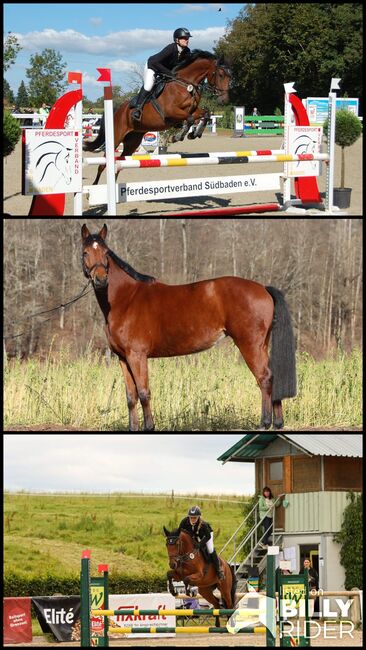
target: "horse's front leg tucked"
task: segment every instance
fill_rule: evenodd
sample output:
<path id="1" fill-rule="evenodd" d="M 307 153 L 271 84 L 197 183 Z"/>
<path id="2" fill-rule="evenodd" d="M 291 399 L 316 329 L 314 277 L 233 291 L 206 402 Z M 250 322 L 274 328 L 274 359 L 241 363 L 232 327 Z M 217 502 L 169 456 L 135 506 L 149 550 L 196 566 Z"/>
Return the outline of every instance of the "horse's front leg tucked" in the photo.
<path id="1" fill-rule="evenodd" d="M 177 592 L 174 586 L 173 582 L 173 578 L 176 577 L 175 572 L 173 571 L 169 571 L 168 570 L 167 575 L 169 590 L 170 594 L 175 597 L 177 596 Z"/>
<path id="2" fill-rule="evenodd" d="M 207 124 L 210 119 L 210 111 L 207 109 L 198 109 L 193 115 L 195 118 L 195 122 L 198 121 L 198 124 L 194 128 L 188 135 L 187 138 L 190 139 L 201 138 L 202 135 Z"/>
<path id="3" fill-rule="evenodd" d="M 183 141 L 189 130 L 194 123 L 194 119 L 193 116 L 189 116 L 183 123 L 183 127 L 181 131 L 180 131 L 172 137 L 172 141 L 174 142 Z"/>

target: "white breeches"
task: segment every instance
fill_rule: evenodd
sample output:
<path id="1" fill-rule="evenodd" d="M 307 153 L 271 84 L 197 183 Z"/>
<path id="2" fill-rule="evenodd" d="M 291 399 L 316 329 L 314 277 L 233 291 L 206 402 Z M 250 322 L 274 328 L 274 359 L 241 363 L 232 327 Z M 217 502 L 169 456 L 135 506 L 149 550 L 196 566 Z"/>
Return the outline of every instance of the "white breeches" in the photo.
<path id="1" fill-rule="evenodd" d="M 155 72 L 151 69 L 149 69 L 146 61 L 144 68 L 143 83 L 144 89 L 149 92 L 152 88 L 154 84 L 155 80 Z"/>
<path id="2" fill-rule="evenodd" d="M 211 534 L 210 541 L 209 539 L 206 545 L 208 553 L 211 554 L 215 551 L 214 550 L 213 531 Z"/>

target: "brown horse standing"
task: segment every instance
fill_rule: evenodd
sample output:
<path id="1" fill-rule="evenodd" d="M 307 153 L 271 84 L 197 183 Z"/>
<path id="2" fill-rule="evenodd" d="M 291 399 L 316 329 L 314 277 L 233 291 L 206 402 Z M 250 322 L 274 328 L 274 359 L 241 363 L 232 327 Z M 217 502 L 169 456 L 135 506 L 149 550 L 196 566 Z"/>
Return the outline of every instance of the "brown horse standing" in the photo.
<path id="1" fill-rule="evenodd" d="M 176 286 L 167 285 L 156 281 L 153 277 L 140 274 L 113 253 L 105 243 L 107 228 L 106 224 L 97 235 L 91 235 L 85 223 L 82 228 L 83 270 L 86 277 L 92 280 L 98 302 L 105 318 L 105 330 L 110 347 L 117 355 L 124 375 L 129 413 L 129 429 L 135 431 L 139 429 L 137 403 L 139 399 L 143 410 L 145 430 L 154 430 L 154 423 L 150 405 L 150 393 L 148 375 L 148 358 L 184 355 L 208 349 L 226 335 L 232 338 L 255 377 L 262 393 L 262 418 L 260 426 L 268 429 L 272 423 L 272 408 L 274 428 L 283 428 L 282 399 L 296 395 L 295 345 L 290 317 L 283 295 L 279 290 L 237 277 L 225 277 Z M 269 358 L 268 347 L 272 330 L 271 360 Z"/>
<path id="2" fill-rule="evenodd" d="M 236 579 L 233 569 L 223 558 L 219 558 L 224 577 L 221 581 L 217 576 L 213 564 L 207 564 L 197 544 L 188 533 L 175 531 L 169 532 L 164 526 L 164 531 L 166 538 L 166 543 L 169 559 L 170 570 L 167 574 L 170 592 L 173 596 L 177 596 L 172 580 L 184 582 L 188 594 L 188 586 L 197 586 L 200 595 L 213 605 L 215 609 L 220 609 L 220 601 L 214 594 L 215 588 L 219 589 L 223 603 L 223 609 L 235 609 Z M 220 626 L 219 619 L 215 625 Z"/>
<path id="3" fill-rule="evenodd" d="M 219 103 L 227 103 L 229 98 L 229 86 L 231 75 L 227 67 L 223 64 L 211 53 L 199 50 L 193 50 L 189 59 L 175 67 L 173 71 L 174 78 L 168 80 L 161 94 L 155 101 L 159 109 L 149 102 L 144 104 L 141 121 L 137 121 L 132 118 L 132 109 L 129 105 L 129 101 L 125 102 L 114 112 L 114 145 L 115 151 L 119 144 L 123 142 L 123 153 L 119 159 L 123 160 L 125 156 L 133 154 L 139 146 L 145 133 L 149 131 L 163 131 L 173 126 L 179 127 L 185 122 L 184 129 L 174 140 L 182 140 L 195 121 L 201 120 L 189 137 L 193 138 L 200 137 L 210 117 L 208 109 L 198 109 L 203 87 L 203 81 L 207 79 L 209 86 L 217 93 Z M 98 135 L 94 141 L 84 143 L 84 150 L 93 151 L 103 146 L 105 137 L 104 124 L 104 118 Z M 100 165 L 95 180 L 93 184 L 97 184 L 106 165 Z"/>

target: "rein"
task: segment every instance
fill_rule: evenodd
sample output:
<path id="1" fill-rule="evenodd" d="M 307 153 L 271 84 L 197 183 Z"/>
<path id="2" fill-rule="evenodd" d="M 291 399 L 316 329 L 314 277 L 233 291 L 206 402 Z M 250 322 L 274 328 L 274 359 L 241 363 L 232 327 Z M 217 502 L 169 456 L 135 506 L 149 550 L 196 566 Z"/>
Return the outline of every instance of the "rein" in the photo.
<path id="1" fill-rule="evenodd" d="M 184 554 L 172 555 L 169 557 L 177 562 L 178 566 L 183 564 L 186 562 L 194 560 L 199 553 L 200 549 L 196 544 L 194 550 L 191 551 Z M 178 548 L 178 552 L 180 553 L 180 549 L 182 542 L 182 541 L 178 539 L 177 544 Z"/>

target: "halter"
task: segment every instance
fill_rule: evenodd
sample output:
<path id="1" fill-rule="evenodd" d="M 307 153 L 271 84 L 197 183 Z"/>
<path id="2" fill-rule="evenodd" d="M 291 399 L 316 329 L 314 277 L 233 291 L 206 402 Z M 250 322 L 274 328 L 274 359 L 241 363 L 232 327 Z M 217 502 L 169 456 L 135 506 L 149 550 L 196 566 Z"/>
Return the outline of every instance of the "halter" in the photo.
<path id="1" fill-rule="evenodd" d="M 99 268 L 103 268 L 106 273 L 107 274 L 108 274 L 109 266 L 108 264 L 99 263 L 95 263 L 89 270 L 86 266 L 83 257 L 83 268 L 85 276 L 93 281 L 91 274 L 93 270 Z"/>

